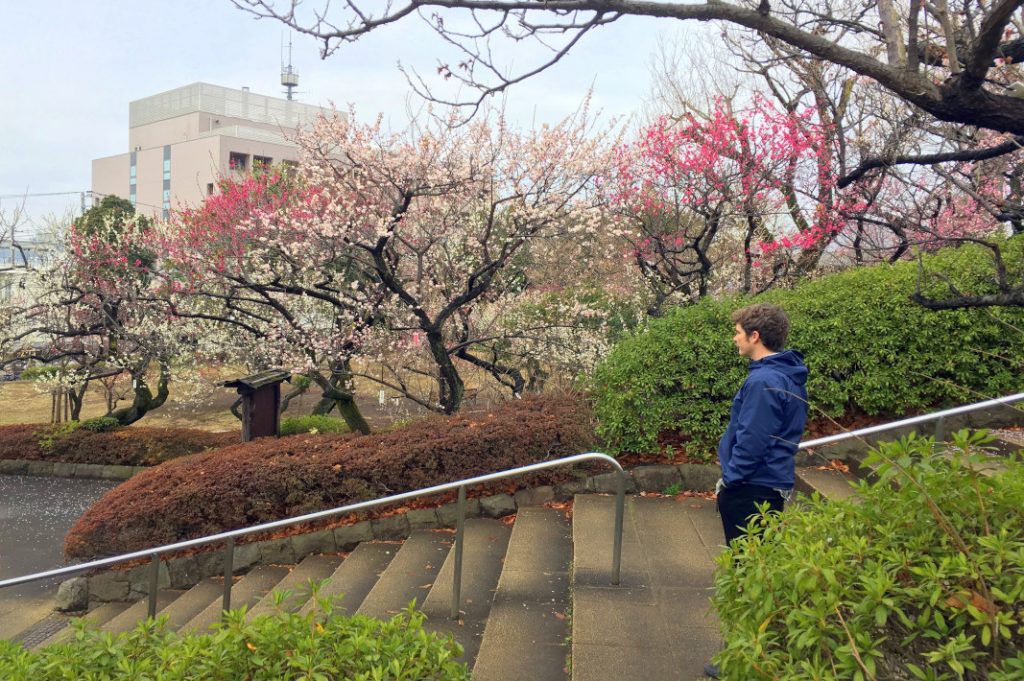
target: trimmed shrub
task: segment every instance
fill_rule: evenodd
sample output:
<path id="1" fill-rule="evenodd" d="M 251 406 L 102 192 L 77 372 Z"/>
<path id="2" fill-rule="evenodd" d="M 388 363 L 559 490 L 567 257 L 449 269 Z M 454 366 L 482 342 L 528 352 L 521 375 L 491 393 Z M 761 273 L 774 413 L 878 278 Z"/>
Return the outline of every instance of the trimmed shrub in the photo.
<path id="1" fill-rule="evenodd" d="M 110 432 L 118 429 L 121 425 L 117 418 L 110 417 L 96 417 L 79 422 L 79 427 L 94 432 Z"/>
<path id="2" fill-rule="evenodd" d="M 124 465 L 139 466 L 156 465 L 167 460 L 240 442 L 240 433 L 217 433 L 194 429 L 137 427 L 120 428 L 107 432 L 96 432 L 85 426 L 90 421 L 41 426 L 37 424 L 23 424 L 0 426 L 0 459 L 17 459 L 105 465 Z"/>
<path id="3" fill-rule="evenodd" d="M 119 553 L 325 509 L 586 451 L 595 440 L 591 413 L 580 402 L 567 394 L 553 394 L 509 403 L 477 417 L 437 416 L 422 419 L 403 429 L 380 434 L 297 435 L 285 438 L 265 438 L 166 463 L 141 473 L 106 494 L 77 521 L 65 539 L 65 552 L 69 557 L 86 558 Z M 538 475 L 504 482 L 503 492 L 511 485 L 529 485 L 548 478 Z"/>
<path id="4" fill-rule="evenodd" d="M 855 269 L 758 296 L 755 301 L 781 304 L 792 319 L 789 345 L 804 352 L 809 370 L 808 393 L 814 417 L 816 408 L 833 417 L 858 413 L 893 417 L 953 402 L 965 402 L 1015 391 L 1024 387 L 1021 359 L 1024 355 L 1024 309 L 1000 308 L 931 312 L 909 300 L 917 281 L 917 263 L 903 262 Z M 689 457 L 712 456 L 713 446 L 726 427 L 731 399 L 746 375 L 746 360 L 739 358 L 731 341 L 734 332 L 729 313 L 754 299 L 734 298 L 721 300 L 706 299 L 693 306 L 672 310 L 666 317 L 651 321 L 647 329 L 617 345 L 594 374 L 593 389 L 600 434 L 615 452 L 635 452 L 656 450 L 660 434 L 682 432 Z M 945 273 L 963 290 L 981 293 L 990 255 L 979 248 L 950 249 L 925 258 L 925 269 Z M 1006 243 L 1005 258 L 1016 267 L 1023 259 L 1024 239 L 1016 238 Z"/>
<path id="5" fill-rule="evenodd" d="M 344 420 L 325 415 L 310 415 L 306 416 L 282 418 L 280 425 L 280 435 L 284 436 L 302 433 L 345 433 L 350 431 Z"/>
<path id="6" fill-rule="evenodd" d="M 867 462 L 879 466 L 880 482 L 859 485 L 859 503 L 813 499 L 779 515 L 751 519 L 751 528 L 760 531 L 740 540 L 719 556 L 714 603 L 722 623 L 725 646 L 719 657 L 724 680 L 776 679 L 799 680 L 879 679 L 920 680 L 988 679 L 998 681 L 1024 678 L 1024 464 L 999 458 L 1006 470 L 992 475 L 992 460 L 979 448 L 992 439 L 983 433 L 963 432 L 957 434 L 944 456 L 935 456 L 933 440 L 912 437 L 880 445 Z"/>
<path id="7" fill-rule="evenodd" d="M 330 603 L 321 602 L 320 610 L 301 616 L 285 612 L 257 617 L 247 623 L 245 609 L 231 611 L 212 633 L 180 634 L 165 630 L 166 618 L 139 625 L 135 630 L 114 636 L 79 625 L 74 642 L 50 646 L 38 651 L 27 651 L 19 645 L 0 640 L 0 678 L 10 681 L 68 681 L 82 679 L 190 681 L 232 681 L 238 679 L 269 681 L 349 679 L 368 681 L 461 681 L 470 679 L 466 665 L 456 659 L 463 651 L 450 635 L 443 637 L 423 629 L 424 616 L 411 607 L 385 622 L 360 615 L 349 617 L 332 614 Z"/>

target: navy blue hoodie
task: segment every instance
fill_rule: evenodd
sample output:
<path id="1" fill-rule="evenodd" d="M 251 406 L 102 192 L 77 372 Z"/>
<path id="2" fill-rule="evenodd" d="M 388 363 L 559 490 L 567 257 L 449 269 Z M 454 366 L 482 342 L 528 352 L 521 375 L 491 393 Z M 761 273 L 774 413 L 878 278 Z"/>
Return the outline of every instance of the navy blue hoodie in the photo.
<path id="1" fill-rule="evenodd" d="M 718 446 L 718 454 L 726 487 L 742 483 L 780 489 L 792 489 L 794 485 L 794 454 L 803 433 L 807 415 L 806 368 L 801 354 L 794 350 L 786 350 L 749 363 L 748 376 L 733 400 L 729 425 Z"/>

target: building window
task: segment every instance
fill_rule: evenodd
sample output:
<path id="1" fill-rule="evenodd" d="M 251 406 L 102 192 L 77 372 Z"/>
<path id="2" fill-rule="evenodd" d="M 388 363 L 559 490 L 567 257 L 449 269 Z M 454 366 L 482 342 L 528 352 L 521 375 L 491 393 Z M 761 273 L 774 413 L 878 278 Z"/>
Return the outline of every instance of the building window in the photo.
<path id="1" fill-rule="evenodd" d="M 131 191 L 129 195 L 129 200 L 132 205 L 135 206 L 137 202 L 137 195 L 135 191 Z"/>
<path id="2" fill-rule="evenodd" d="M 137 174 L 137 169 L 136 165 L 132 164 L 130 168 L 130 177 L 133 182 L 136 178 Z"/>
<path id="3" fill-rule="evenodd" d="M 207 188 L 206 186 L 207 194 L 208 196 L 212 196 L 214 193 L 215 187 L 214 183 L 207 183 Z"/>
<path id="4" fill-rule="evenodd" d="M 257 156 L 253 155 L 253 169 L 256 170 L 266 168 L 273 164 L 273 160 L 271 157 L 261 156 Z"/>
<path id="5" fill-rule="evenodd" d="M 248 162 L 249 158 L 247 154 L 236 152 L 230 152 L 229 157 L 229 168 L 232 170 L 241 171 L 243 172 L 248 170 L 249 164 Z"/>
<path id="6" fill-rule="evenodd" d="M 170 219 L 170 212 L 168 208 L 164 208 L 162 211 L 162 219 L 166 221 Z"/>
<path id="7" fill-rule="evenodd" d="M 170 159 L 165 159 L 163 163 L 163 180 L 170 180 L 170 170 L 171 164 Z"/>

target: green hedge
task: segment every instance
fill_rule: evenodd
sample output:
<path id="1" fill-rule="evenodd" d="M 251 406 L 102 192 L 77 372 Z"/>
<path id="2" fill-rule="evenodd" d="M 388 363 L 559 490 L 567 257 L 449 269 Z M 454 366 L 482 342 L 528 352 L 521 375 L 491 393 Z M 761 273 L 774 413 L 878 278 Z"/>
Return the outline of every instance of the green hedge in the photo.
<path id="1" fill-rule="evenodd" d="M 992 464 L 980 450 L 988 436 L 958 432 L 946 458 L 934 455 L 932 439 L 911 438 L 881 445 L 868 462 L 879 465 L 880 482 L 861 484 L 856 501 L 829 501 L 816 497 L 780 515 L 752 519 L 752 527 L 763 528 L 719 555 L 714 603 L 722 624 L 725 645 L 718 658 L 725 679 L 748 681 L 775 679 L 828 681 L 878 679 L 949 681 L 965 679 L 1014 680 L 1024 679 L 1024 464 L 1004 459 L 1005 471 L 988 476 L 981 472 Z"/>
<path id="2" fill-rule="evenodd" d="M 350 431 L 344 420 L 326 415 L 309 415 L 305 416 L 282 418 L 280 425 L 280 435 L 284 436 L 305 433 L 346 433 Z"/>
<path id="3" fill-rule="evenodd" d="M 6 641 L 0 641 L 0 677 L 6 681 L 68 681 L 86 679 L 117 681 L 156 679 L 163 681 L 269 681 L 350 679 L 354 681 L 462 681 L 470 679 L 466 665 L 456 659 L 463 650 L 450 636 L 440 637 L 423 629 L 424 616 L 411 608 L 385 622 L 362 616 L 348 617 L 330 614 L 330 603 L 321 603 L 322 608 L 303 616 L 282 612 L 246 621 L 244 609 L 230 612 L 211 634 L 178 634 L 164 629 L 165 618 L 117 636 L 80 627 L 73 642 L 30 651 Z"/>
<path id="4" fill-rule="evenodd" d="M 677 431 L 692 439 L 688 455 L 709 455 L 727 423 L 730 401 L 746 375 L 746 361 L 736 356 L 730 311 L 755 301 L 779 304 L 788 311 L 792 325 L 789 345 L 803 352 L 810 372 L 808 387 L 813 416 L 819 408 L 832 417 L 847 413 L 896 416 L 944 404 L 970 401 L 1019 390 L 1024 386 L 1021 358 L 1024 354 L 1024 309 L 998 308 L 932 312 L 910 301 L 917 279 L 917 263 L 905 262 L 854 269 L 753 298 L 706 299 L 695 305 L 676 309 L 616 346 L 595 373 L 592 386 L 600 433 L 608 447 L 618 453 L 656 450 L 659 433 Z M 926 271 L 946 273 L 964 291 L 983 291 L 991 260 L 985 250 L 966 246 L 925 257 Z M 1011 267 L 1020 268 L 1024 239 L 1019 237 L 1004 244 L 1005 256 Z"/>

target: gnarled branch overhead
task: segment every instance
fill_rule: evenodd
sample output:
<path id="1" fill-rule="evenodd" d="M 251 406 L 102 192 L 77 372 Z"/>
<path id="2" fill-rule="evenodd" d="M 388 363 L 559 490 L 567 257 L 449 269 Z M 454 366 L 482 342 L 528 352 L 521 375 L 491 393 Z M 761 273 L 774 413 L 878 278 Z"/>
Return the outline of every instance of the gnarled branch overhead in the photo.
<path id="1" fill-rule="evenodd" d="M 866 159 L 836 183 L 839 188 L 844 188 L 854 183 L 872 170 L 900 165 L 928 165 L 952 162 L 974 162 L 992 159 L 1024 149 L 1024 136 L 1018 136 L 996 146 L 930 154 L 910 155 L 905 155 L 888 158 L 879 157 Z"/>
<path id="2" fill-rule="evenodd" d="M 897 96 L 917 106 L 941 121 L 971 125 L 1014 134 L 1024 134 L 1024 100 L 986 82 L 996 59 L 1019 55 L 1021 37 L 1013 19 L 1024 0 L 1003 0 L 985 5 L 978 3 L 969 13 L 946 7 L 946 3 L 913 3 L 913 14 L 895 2 L 880 3 L 874 15 L 858 13 L 851 19 L 834 14 L 831 7 L 813 10 L 791 3 L 768 9 L 752 0 L 742 3 L 710 2 L 689 4 L 635 0 L 408 0 L 402 3 L 348 0 L 342 9 L 325 4 L 306 18 L 300 16 L 298 0 L 231 0 L 237 6 L 263 18 L 273 18 L 321 41 L 325 58 L 342 44 L 415 14 L 427 21 L 445 40 L 468 55 L 458 67 L 440 66 L 439 72 L 477 87 L 482 97 L 464 104 L 476 107 L 485 95 L 500 91 L 559 62 L 582 35 L 625 16 L 728 22 L 782 41 L 814 57 L 839 65 L 876 81 Z M 549 49 L 548 58 L 516 75 L 509 75 L 494 62 L 489 41 L 499 34 L 517 41 L 531 37 Z M 447 27 L 439 11 L 471 13 L 476 30 L 458 31 Z M 919 44 L 938 49 L 942 56 L 921 62 L 917 54 Z M 936 29 L 924 42 L 918 34 L 927 18 Z M 544 39 L 561 36 L 561 46 L 547 44 Z M 888 56 L 884 63 L 874 56 L 880 51 Z M 840 31 L 846 37 L 832 39 Z M 479 17 L 493 18 L 489 24 Z M 908 47 L 914 56 L 908 60 Z"/>

